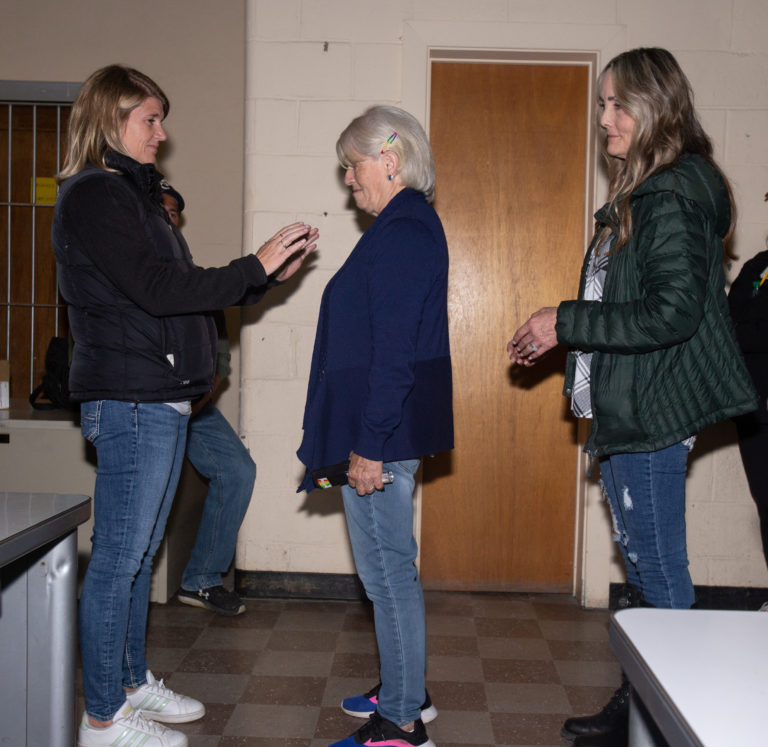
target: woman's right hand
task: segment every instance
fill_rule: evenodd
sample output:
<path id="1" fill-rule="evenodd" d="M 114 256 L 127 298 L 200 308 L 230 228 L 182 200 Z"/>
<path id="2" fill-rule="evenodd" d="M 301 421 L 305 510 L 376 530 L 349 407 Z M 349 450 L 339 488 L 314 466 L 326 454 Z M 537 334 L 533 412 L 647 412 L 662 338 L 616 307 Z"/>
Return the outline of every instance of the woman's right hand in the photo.
<path id="1" fill-rule="evenodd" d="M 281 268 L 285 263 L 299 251 L 303 251 L 311 239 L 317 236 L 310 225 L 302 222 L 296 222 L 283 227 L 269 239 L 257 250 L 256 255 L 263 266 L 267 275 L 271 275 Z"/>
<path id="2" fill-rule="evenodd" d="M 507 346 L 507 352 L 510 359 L 513 363 L 524 366 L 532 366 L 547 352 L 558 345 L 556 330 L 557 316 L 557 307 L 544 307 L 531 315 L 527 321 L 517 330 Z"/>

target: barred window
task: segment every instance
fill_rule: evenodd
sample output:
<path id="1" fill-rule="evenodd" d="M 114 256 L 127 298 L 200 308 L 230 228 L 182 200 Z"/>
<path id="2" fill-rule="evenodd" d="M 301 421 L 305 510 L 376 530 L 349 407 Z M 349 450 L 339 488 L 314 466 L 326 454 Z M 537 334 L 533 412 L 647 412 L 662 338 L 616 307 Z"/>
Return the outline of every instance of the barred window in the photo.
<path id="1" fill-rule="evenodd" d="M 66 309 L 58 290 L 55 260 L 51 245 L 51 230 L 56 193 L 55 176 L 63 163 L 68 119 L 77 84 L 49 84 L 0 81 L 0 315 L 0 359 L 10 360 L 12 398 L 26 398 L 42 377 L 46 349 L 52 336 L 69 336 Z"/>

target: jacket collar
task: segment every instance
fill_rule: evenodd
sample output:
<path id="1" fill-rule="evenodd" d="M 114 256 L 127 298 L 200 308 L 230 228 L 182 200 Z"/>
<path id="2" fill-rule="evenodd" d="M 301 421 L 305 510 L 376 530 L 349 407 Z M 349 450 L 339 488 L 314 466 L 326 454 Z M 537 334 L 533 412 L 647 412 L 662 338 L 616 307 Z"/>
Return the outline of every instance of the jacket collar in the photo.
<path id="1" fill-rule="evenodd" d="M 144 196 L 149 198 L 152 204 L 162 205 L 160 183 L 164 177 L 162 173 L 158 171 L 152 163 L 142 164 L 131 157 L 110 149 L 106 154 L 104 159 L 107 166 L 120 172 L 130 179 Z"/>
<path id="2" fill-rule="evenodd" d="M 725 236 L 730 222 L 730 202 L 725 184 L 714 166 L 701 156 L 684 153 L 675 161 L 651 175 L 635 189 L 630 198 L 632 202 L 647 195 L 660 192 L 674 192 L 698 204 L 703 213 L 710 219 L 718 235 Z M 594 217 L 598 223 L 610 226 L 614 233 L 618 228 L 618 219 L 614 205 L 607 203 L 596 212 Z"/>

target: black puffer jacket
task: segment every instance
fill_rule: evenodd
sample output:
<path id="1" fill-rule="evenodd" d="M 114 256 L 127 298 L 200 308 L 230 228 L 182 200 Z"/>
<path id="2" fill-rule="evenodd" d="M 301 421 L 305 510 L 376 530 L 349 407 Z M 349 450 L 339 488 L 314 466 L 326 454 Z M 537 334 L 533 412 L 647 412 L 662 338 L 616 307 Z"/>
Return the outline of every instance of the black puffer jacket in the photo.
<path id="1" fill-rule="evenodd" d="M 556 331 L 559 342 L 592 353 L 591 370 L 593 425 L 585 450 L 596 456 L 660 450 L 697 433 L 702 428 L 725 418 L 754 410 L 758 402 L 733 333 L 726 297 L 721 244 L 730 220 L 730 205 L 726 186 L 716 169 L 701 156 L 684 155 L 670 167 L 647 178 L 630 197 L 634 231 L 629 243 L 611 255 L 601 301 L 567 301 L 558 306 Z M 595 216 L 598 222 L 617 230 L 615 215 L 605 205 Z M 574 362 L 572 353 L 567 362 L 564 394 L 570 396 L 574 378 Z M 583 295 L 586 260 L 578 298 Z"/>
<path id="2" fill-rule="evenodd" d="M 152 164 L 143 164 L 113 151 L 106 160 L 115 173 L 90 166 L 62 183 L 56 205 L 52 233 L 62 295 L 67 302 L 74 347 L 69 384 L 73 400 L 109 399 L 142 402 L 182 401 L 211 390 L 216 353 L 216 330 L 207 311 L 258 300 L 266 288 L 267 278 L 261 262 L 253 255 L 232 261 L 227 267 L 206 269 L 195 266 L 183 236 L 170 224 L 159 198 L 160 175 Z"/>

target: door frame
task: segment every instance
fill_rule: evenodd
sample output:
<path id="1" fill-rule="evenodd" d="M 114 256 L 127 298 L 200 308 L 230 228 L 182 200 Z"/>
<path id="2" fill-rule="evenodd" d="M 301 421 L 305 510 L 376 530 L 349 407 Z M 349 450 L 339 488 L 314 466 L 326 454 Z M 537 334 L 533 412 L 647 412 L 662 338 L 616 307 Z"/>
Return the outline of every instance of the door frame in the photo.
<path id="1" fill-rule="evenodd" d="M 598 168 L 594 131 L 595 86 L 598 74 L 605 62 L 626 49 L 626 27 L 615 25 L 476 24 L 405 22 L 403 38 L 402 106 L 420 120 L 428 133 L 431 72 L 432 61 L 496 62 L 504 64 L 583 64 L 590 68 L 585 183 L 584 247 L 592 231 L 593 217 L 599 194 L 605 194 L 607 185 L 604 171 Z M 575 511 L 573 592 L 582 605 L 593 607 L 608 607 L 609 582 L 618 567 L 611 538 L 610 519 L 594 476 L 590 478 L 588 459 L 580 449 L 586 438 L 586 425 L 582 420 L 579 427 L 579 445 L 573 457 L 577 460 L 576 483 L 574 490 Z M 420 480 L 415 495 L 414 531 L 417 541 L 421 537 L 422 495 Z"/>

